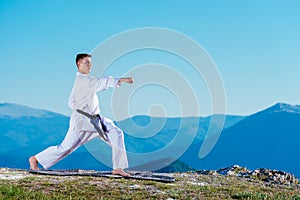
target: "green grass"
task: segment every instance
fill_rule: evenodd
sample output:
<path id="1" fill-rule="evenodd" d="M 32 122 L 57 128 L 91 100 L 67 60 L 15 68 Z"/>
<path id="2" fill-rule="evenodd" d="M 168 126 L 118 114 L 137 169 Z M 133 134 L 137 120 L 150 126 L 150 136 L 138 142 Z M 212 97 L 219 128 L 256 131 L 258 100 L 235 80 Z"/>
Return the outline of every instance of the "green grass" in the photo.
<path id="1" fill-rule="evenodd" d="M 174 175 L 177 181 L 169 184 L 151 181 L 145 181 L 129 179 L 116 179 L 96 177 L 65 177 L 47 176 L 29 175 L 29 177 L 17 180 L 0 180 L 0 199 L 36 199 L 40 200 L 57 199 L 68 199 L 72 200 L 87 199 L 128 199 L 132 200 L 139 199 L 167 199 L 169 198 L 178 199 L 264 199 L 268 200 L 279 199 L 287 199 L 300 200 L 300 190 L 296 187 L 288 186 L 272 185 L 268 186 L 264 182 L 257 180 L 250 181 L 242 178 L 210 175 L 200 175 L 192 173 L 188 173 L 182 174 L 178 173 Z M 207 183 L 204 187 L 196 183 Z"/>
<path id="2" fill-rule="evenodd" d="M 277 194 L 273 195 L 269 194 L 259 193 L 245 192 L 241 192 L 231 196 L 234 199 L 247 199 L 252 200 L 252 199 L 269 200 L 285 200 L 287 199 L 300 200 L 300 195 L 295 195 Z"/>

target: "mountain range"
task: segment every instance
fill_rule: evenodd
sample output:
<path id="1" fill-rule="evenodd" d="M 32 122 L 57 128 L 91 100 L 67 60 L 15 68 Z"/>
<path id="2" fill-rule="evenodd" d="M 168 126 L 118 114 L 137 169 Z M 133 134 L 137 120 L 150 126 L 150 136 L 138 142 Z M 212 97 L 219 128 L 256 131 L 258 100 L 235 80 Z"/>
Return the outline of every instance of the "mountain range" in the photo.
<path id="1" fill-rule="evenodd" d="M 282 103 L 278 103 L 270 107 L 248 116 L 225 115 L 225 121 L 224 128 L 216 144 L 210 153 L 201 160 L 198 155 L 209 126 L 212 116 L 204 117 L 178 118 L 161 118 L 146 116 L 138 116 L 115 123 L 124 130 L 126 147 L 129 157 L 129 162 L 133 169 L 140 169 L 147 170 L 147 166 L 153 166 L 153 163 L 159 163 L 166 162 L 166 167 L 161 171 L 181 171 L 195 169 L 215 169 L 236 164 L 250 168 L 269 168 L 287 171 L 300 177 L 300 164 L 297 158 L 300 152 L 297 147 L 300 140 L 300 106 Z M 57 145 L 63 140 L 69 124 L 69 117 L 45 110 L 37 109 L 17 104 L 3 103 L 0 107 L 0 167 L 28 168 L 27 158 L 52 145 Z M 106 163 L 101 163 L 90 153 L 90 149 L 82 146 L 69 156 L 57 164 L 52 168 L 74 168 L 104 170 L 111 169 Z M 174 137 L 179 137 L 179 141 L 183 141 L 195 130 L 195 136 L 187 149 L 178 159 L 164 154 L 162 158 L 147 158 L 144 162 L 136 161 L 132 155 L 158 151 L 173 142 Z M 180 147 L 180 142 L 176 143 Z"/>
<path id="2" fill-rule="evenodd" d="M 300 106 L 294 106 L 282 103 L 278 103 L 278 104 L 254 114 L 244 118 L 242 121 L 224 130 L 221 135 L 216 145 L 207 157 L 196 162 L 190 158 L 197 156 L 201 143 L 193 144 L 185 154 L 179 159 L 195 168 L 199 168 L 214 169 L 234 163 L 250 168 L 267 168 L 287 171 L 293 173 L 299 177 L 300 175 L 300 163 L 298 159 L 300 151 L 298 147 L 300 139 Z"/>

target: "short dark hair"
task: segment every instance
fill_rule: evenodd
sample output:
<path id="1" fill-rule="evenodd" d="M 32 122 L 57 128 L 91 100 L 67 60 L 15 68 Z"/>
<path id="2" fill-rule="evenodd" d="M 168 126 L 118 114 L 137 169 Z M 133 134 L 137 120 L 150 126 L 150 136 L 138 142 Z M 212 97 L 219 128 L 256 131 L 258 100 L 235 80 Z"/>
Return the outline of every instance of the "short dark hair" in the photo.
<path id="1" fill-rule="evenodd" d="M 78 62 L 78 61 L 86 57 L 92 57 L 91 54 L 85 53 L 79 53 L 81 54 L 77 54 L 76 57 L 76 66 Z"/>

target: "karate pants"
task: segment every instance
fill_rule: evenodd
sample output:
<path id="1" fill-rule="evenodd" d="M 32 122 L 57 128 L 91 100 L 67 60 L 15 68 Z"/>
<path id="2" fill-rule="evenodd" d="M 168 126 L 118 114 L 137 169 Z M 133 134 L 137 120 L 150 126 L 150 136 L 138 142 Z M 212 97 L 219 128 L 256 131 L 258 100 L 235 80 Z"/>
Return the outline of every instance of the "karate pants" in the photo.
<path id="1" fill-rule="evenodd" d="M 35 156 L 38 161 L 43 167 L 45 169 L 49 168 L 70 154 L 74 151 L 80 146 L 84 144 L 89 141 L 98 137 L 100 138 L 99 134 L 96 130 L 92 131 L 76 130 L 75 126 L 70 123 L 70 126 L 66 135 L 63 141 L 60 145 L 55 146 L 51 146 L 36 155 Z M 108 129 L 108 143 L 112 148 L 112 159 L 113 169 L 117 169 L 119 168 L 123 169 L 128 167 L 128 163 L 127 156 L 125 148 L 124 137 L 123 132 L 114 124 L 112 120 L 104 118 L 104 123 Z"/>

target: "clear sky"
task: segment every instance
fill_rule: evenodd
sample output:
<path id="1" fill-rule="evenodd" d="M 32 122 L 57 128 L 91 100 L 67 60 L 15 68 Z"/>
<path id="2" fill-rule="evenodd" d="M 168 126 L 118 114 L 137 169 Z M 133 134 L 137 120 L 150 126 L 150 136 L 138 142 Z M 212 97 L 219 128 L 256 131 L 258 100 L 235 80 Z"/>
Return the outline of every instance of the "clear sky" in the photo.
<path id="1" fill-rule="evenodd" d="M 300 11 L 300 1 L 296 0 L 213 0 L 209 1 L 195 0 L 132 0 L 122 1 L 116 0 L 106 1 L 96 0 L 92 1 L 66 0 L 37 1 L 29 0 L 0 0 L 0 28 L 1 32 L 0 43 L 1 72 L 0 77 L 0 103 L 5 102 L 17 103 L 70 115 L 71 111 L 68 107 L 68 99 L 73 83 L 76 71 L 74 59 L 77 52 L 90 52 L 100 43 L 121 32 L 137 28 L 150 27 L 159 27 L 175 30 L 191 38 L 201 45 L 211 57 L 215 63 L 222 78 L 226 94 L 226 109 L 228 114 L 245 115 L 251 114 L 279 102 L 284 102 L 292 104 L 300 104 Z M 180 112 L 173 95 L 157 85 L 148 91 L 146 86 L 135 92 L 129 104 L 130 114 L 149 114 L 149 109 L 156 104 L 161 104 L 166 107 L 168 116 L 180 116 Z M 124 56 L 108 70 L 109 74 L 116 76 L 122 76 L 126 71 L 120 65 L 135 66 L 151 62 L 166 64 L 180 71 L 180 59 L 165 53 L 157 51 L 142 51 L 132 55 Z M 201 85 L 201 78 L 188 74 L 188 70 L 182 70 L 182 74 L 198 92 L 196 93 L 198 100 L 201 104 L 201 115 L 210 115 L 209 95 L 204 95 L 205 91 Z M 108 104 L 110 100 L 108 91 L 101 99 L 101 107 L 105 115 L 110 115 Z"/>

